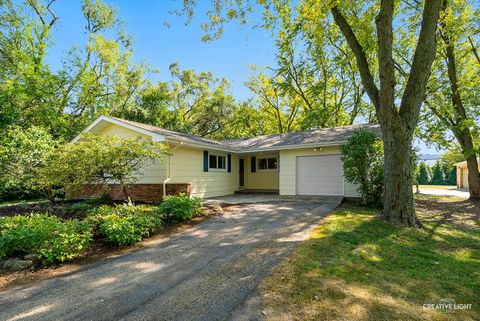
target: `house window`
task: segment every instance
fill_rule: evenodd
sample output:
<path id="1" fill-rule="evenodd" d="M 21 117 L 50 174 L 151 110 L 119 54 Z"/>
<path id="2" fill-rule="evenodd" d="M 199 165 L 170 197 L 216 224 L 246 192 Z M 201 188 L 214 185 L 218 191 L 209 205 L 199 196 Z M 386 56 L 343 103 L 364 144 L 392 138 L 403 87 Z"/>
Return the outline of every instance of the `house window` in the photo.
<path id="1" fill-rule="evenodd" d="M 276 170 L 278 167 L 278 161 L 277 157 L 270 157 L 266 158 L 259 158 L 258 161 L 258 170 Z"/>
<path id="2" fill-rule="evenodd" d="M 210 169 L 214 169 L 225 170 L 226 168 L 226 156 L 214 155 L 209 155 L 209 167 Z"/>

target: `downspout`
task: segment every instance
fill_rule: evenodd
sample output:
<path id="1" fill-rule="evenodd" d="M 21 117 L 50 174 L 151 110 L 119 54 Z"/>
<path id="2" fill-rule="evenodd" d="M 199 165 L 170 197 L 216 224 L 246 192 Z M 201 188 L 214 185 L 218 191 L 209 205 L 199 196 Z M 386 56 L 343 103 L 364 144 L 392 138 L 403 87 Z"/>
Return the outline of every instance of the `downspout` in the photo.
<path id="1" fill-rule="evenodd" d="M 173 151 L 174 151 L 180 147 L 183 143 L 184 142 L 179 142 L 179 144 L 171 150 L 169 157 L 168 176 L 163 182 L 163 196 L 166 196 L 166 185 L 172 178 L 172 167 Z"/>

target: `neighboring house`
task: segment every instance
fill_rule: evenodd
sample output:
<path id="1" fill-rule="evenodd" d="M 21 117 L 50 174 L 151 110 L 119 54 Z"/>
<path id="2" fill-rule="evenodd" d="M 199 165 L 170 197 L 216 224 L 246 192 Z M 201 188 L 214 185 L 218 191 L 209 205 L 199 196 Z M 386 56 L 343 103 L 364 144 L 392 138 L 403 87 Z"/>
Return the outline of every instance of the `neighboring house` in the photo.
<path id="1" fill-rule="evenodd" d="M 457 171 L 457 188 L 465 189 L 469 189 L 468 174 L 467 162 L 463 161 L 456 164 L 455 164 Z M 477 160 L 480 164 L 480 158 L 477 158 Z M 480 167 L 479 165 L 479 169 L 480 171 Z"/>
<path id="2" fill-rule="evenodd" d="M 148 137 L 156 141 L 164 142 L 170 147 L 171 155 L 162 162 L 145 168 L 143 176 L 139 182 L 130 188 L 135 199 L 160 200 L 164 191 L 170 192 L 187 191 L 192 195 L 205 198 L 232 194 L 239 190 L 269 191 L 277 192 L 281 195 L 331 195 L 351 197 L 358 197 L 356 187 L 346 182 L 343 176 L 343 166 L 340 157 L 340 147 L 357 128 L 363 127 L 381 133 L 378 124 L 365 124 L 261 136 L 250 138 L 221 141 L 216 141 L 192 135 L 172 131 L 144 124 L 112 117 L 101 116 L 83 131 L 104 135 L 116 135 L 124 138 L 139 136 Z M 73 141 L 79 140 L 80 134 Z"/>

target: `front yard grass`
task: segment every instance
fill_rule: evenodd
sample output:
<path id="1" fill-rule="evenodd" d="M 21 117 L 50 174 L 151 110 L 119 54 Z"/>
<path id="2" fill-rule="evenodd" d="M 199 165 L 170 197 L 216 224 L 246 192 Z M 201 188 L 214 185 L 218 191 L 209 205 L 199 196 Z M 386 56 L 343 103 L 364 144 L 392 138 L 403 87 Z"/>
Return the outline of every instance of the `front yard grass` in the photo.
<path id="1" fill-rule="evenodd" d="M 476 320 L 480 320 L 480 221 L 480 210 L 478 206 L 464 199 L 440 197 L 431 198 L 422 196 L 416 199 L 418 214 L 426 229 L 398 228 L 388 223 L 376 219 L 377 211 L 352 205 L 343 205 L 327 217 L 311 234 L 310 238 L 300 245 L 289 259 L 277 268 L 270 278 L 262 284 L 261 289 L 268 320 Z M 452 298 L 458 304 L 472 304 L 470 310 L 456 310 L 452 312 L 424 308 L 424 304 L 443 303 Z"/>

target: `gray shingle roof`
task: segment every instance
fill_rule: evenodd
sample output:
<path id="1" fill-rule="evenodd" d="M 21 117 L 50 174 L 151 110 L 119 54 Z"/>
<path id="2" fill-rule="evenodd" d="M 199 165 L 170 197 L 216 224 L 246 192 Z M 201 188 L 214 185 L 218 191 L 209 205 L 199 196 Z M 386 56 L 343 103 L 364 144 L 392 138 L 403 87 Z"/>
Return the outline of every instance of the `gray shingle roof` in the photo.
<path id="1" fill-rule="evenodd" d="M 347 138 L 351 136 L 356 129 L 361 128 L 365 128 L 374 131 L 377 135 L 381 135 L 379 123 L 369 123 L 367 124 L 361 124 L 337 127 L 333 128 L 324 128 L 298 132 L 293 132 L 261 136 L 243 139 L 238 139 L 222 141 L 223 144 L 227 146 L 239 149 L 261 149 L 284 148 L 290 146 L 303 145 L 326 144 L 346 141 Z"/>
<path id="2" fill-rule="evenodd" d="M 373 131 L 379 136 L 381 136 L 380 127 L 378 123 L 359 124 L 332 128 L 324 128 L 298 132 L 293 132 L 260 136 L 255 137 L 220 141 L 216 141 L 193 135 L 173 131 L 150 125 L 124 119 L 108 116 L 114 119 L 139 128 L 159 134 L 171 139 L 189 143 L 210 146 L 214 148 L 226 149 L 239 152 L 251 150 L 270 150 L 278 148 L 298 147 L 302 145 L 310 146 L 315 145 L 325 145 L 344 142 L 349 137 L 353 134 L 354 130 L 361 128 L 365 128 Z"/>
<path id="3" fill-rule="evenodd" d="M 151 125 L 146 124 L 115 117 L 109 116 L 109 117 L 125 123 L 130 125 L 144 129 L 152 132 L 157 133 L 171 139 L 182 141 L 187 143 L 200 144 L 210 145 L 215 146 L 221 148 L 229 148 L 220 142 L 193 135 L 183 133 L 169 130 Z"/>

